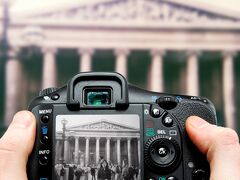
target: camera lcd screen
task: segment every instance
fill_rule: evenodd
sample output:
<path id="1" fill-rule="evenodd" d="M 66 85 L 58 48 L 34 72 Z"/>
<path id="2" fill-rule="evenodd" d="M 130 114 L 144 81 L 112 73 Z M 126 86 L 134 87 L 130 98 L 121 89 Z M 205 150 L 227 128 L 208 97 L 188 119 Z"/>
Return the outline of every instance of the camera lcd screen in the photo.
<path id="1" fill-rule="evenodd" d="M 140 144 L 140 120 L 138 115 L 132 114 L 111 115 L 109 114 L 102 115 L 59 115 L 56 117 L 55 140 L 55 172 L 54 170 L 55 179 L 74 180 L 79 180 L 83 179 L 90 180 L 103 180 L 101 179 L 115 180 L 134 179 L 141 180 L 140 171 L 140 151 L 141 153 Z"/>

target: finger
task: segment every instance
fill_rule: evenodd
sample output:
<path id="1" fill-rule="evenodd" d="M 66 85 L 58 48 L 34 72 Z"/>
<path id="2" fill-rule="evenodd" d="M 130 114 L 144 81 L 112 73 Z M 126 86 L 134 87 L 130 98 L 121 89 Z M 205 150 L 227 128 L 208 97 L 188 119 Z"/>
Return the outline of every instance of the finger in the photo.
<path id="1" fill-rule="evenodd" d="M 191 140 L 198 148 L 201 152 L 207 155 L 207 158 L 210 164 L 211 174 L 210 180 L 218 180 L 220 179 L 225 180 L 229 179 L 234 180 L 239 180 L 240 176 L 240 150 L 239 139 L 237 133 L 231 129 L 228 128 L 218 127 L 215 125 L 210 124 L 206 121 L 198 117 L 194 116 L 187 119 L 186 124 L 186 129 Z"/>
<path id="2" fill-rule="evenodd" d="M 1 168 L 0 179 L 3 180 L 11 180 L 15 179 L 22 180 L 27 180 L 26 171 L 26 166 L 28 157 L 32 150 L 34 142 L 35 136 L 36 122 L 33 114 L 27 111 L 22 111 L 17 113 L 14 117 L 12 122 L 6 132 L 0 140 L 0 170 Z"/>

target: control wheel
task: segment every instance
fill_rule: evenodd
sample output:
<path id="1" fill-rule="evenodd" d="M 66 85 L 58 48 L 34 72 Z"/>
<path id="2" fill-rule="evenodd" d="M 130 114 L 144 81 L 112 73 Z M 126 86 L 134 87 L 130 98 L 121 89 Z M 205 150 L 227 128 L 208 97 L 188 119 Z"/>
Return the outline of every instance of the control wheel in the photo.
<path id="1" fill-rule="evenodd" d="M 44 89 L 39 92 L 39 96 L 44 96 L 50 94 L 55 91 L 59 89 L 58 88 L 52 87 L 53 88 L 48 88 Z"/>
<path id="2" fill-rule="evenodd" d="M 145 163 L 150 169 L 167 173 L 171 171 L 178 166 L 180 159 L 180 148 L 177 142 L 169 137 L 164 136 L 160 135 L 158 135 L 151 138 L 146 142 L 144 150 Z"/>

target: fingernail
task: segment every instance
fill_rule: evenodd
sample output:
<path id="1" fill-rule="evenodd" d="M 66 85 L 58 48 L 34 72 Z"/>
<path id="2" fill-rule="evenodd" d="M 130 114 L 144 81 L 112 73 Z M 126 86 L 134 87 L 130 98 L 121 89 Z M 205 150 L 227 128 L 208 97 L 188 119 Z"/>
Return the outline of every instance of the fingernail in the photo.
<path id="1" fill-rule="evenodd" d="M 30 114 L 29 113 L 25 111 L 20 111 L 22 112 L 18 112 L 17 115 L 16 113 L 13 119 L 12 124 L 16 126 L 26 128 L 30 126 L 32 122 L 32 118 Z"/>
<path id="2" fill-rule="evenodd" d="M 207 124 L 209 123 L 207 122 L 201 118 L 199 117 L 193 117 L 189 120 L 191 121 L 189 122 L 191 126 L 195 127 L 193 128 L 198 128 L 199 129 L 203 127 Z"/>

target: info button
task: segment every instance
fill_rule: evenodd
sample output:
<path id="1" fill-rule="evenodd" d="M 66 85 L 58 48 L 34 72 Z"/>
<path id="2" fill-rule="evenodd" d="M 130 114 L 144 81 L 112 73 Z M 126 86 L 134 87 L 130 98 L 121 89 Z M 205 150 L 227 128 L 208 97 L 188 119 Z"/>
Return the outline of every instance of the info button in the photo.
<path id="1" fill-rule="evenodd" d="M 42 165 L 47 165 L 48 161 L 48 156 L 46 155 L 43 155 L 39 156 L 39 163 Z"/>

